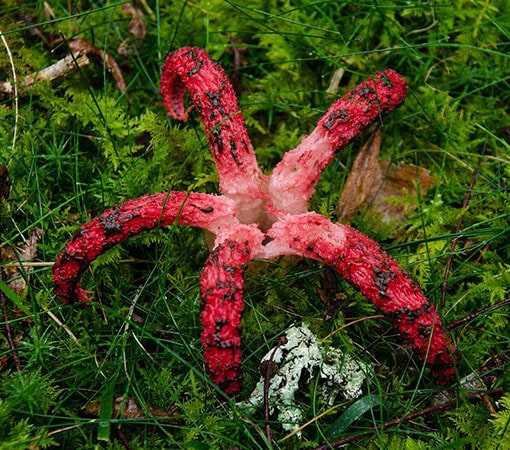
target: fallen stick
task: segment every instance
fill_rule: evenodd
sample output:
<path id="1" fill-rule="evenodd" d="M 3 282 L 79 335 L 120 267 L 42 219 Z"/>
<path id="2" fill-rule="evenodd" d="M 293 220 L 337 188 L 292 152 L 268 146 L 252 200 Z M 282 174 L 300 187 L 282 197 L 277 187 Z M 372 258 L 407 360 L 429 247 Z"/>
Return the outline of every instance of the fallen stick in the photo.
<path id="1" fill-rule="evenodd" d="M 48 81 L 52 84 L 56 83 L 61 80 L 66 78 L 78 70 L 86 66 L 90 63 L 90 60 L 83 50 L 72 54 L 71 54 L 51 65 L 32 75 L 28 75 L 21 80 L 18 86 L 18 95 L 26 95 L 32 86 L 38 83 Z M 14 84 L 9 81 L 0 82 L 0 92 L 9 95 L 13 95 L 15 91 L 14 88 Z"/>

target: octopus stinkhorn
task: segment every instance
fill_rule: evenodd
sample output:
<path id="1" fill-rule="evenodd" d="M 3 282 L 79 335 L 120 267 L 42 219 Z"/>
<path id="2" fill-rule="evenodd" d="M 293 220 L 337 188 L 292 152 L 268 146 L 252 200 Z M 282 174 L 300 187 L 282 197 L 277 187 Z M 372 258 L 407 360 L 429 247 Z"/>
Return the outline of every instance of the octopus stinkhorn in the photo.
<path id="1" fill-rule="evenodd" d="M 259 168 L 234 91 L 222 68 L 200 48 L 184 47 L 168 55 L 163 67 L 160 87 L 164 105 L 173 119 L 186 121 L 191 108 L 195 108 L 203 124 L 218 172 L 221 195 L 175 192 L 145 195 L 113 207 L 79 228 L 59 256 L 54 267 L 54 283 L 56 294 L 66 303 L 90 300 L 88 293 L 80 287 L 81 276 L 95 258 L 113 246 L 135 235 L 158 227 L 176 224 L 202 228 L 216 235 L 214 246 L 200 277 L 203 308 L 201 316 L 204 357 L 210 379 L 228 394 L 238 393 L 242 384 L 241 361 L 241 320 L 245 269 L 250 260 L 272 258 L 281 255 L 297 255 L 319 261 L 333 267 L 390 318 L 393 324 L 412 345 L 418 355 L 428 363 L 437 381 L 443 384 L 451 381 L 454 374 L 455 348 L 443 330 L 438 312 L 427 300 L 416 284 L 379 245 L 351 227 L 331 222 L 328 218 L 306 209 L 321 174 L 332 158 L 363 130 L 402 103 L 407 93 L 407 86 L 403 78 L 393 70 L 382 71 L 354 88 L 332 104 L 313 131 L 294 149 L 286 153 L 270 175 L 264 174 Z M 186 109 L 184 99 L 187 91 L 190 95 L 193 106 Z"/>

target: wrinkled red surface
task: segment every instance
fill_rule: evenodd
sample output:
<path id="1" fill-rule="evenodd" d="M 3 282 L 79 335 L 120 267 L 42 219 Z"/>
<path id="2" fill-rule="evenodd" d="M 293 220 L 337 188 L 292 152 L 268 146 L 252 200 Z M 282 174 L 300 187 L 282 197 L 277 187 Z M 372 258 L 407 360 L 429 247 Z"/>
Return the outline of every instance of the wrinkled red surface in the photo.
<path id="1" fill-rule="evenodd" d="M 454 374 L 455 348 L 442 329 L 439 315 L 414 282 L 379 245 L 352 228 L 330 222 L 326 217 L 307 211 L 307 205 L 321 173 L 336 153 L 347 145 L 361 131 L 401 104 L 407 93 L 407 87 L 402 77 L 392 70 L 381 72 L 348 92 L 330 107 L 311 134 L 305 137 L 300 145 L 286 154 L 269 177 L 259 170 L 232 87 L 220 66 L 212 61 L 202 49 L 186 47 L 169 55 L 163 67 L 161 90 L 164 104 L 174 119 L 186 121 L 190 108 L 185 108 L 184 99 L 187 90 L 203 123 L 219 175 L 221 196 L 179 192 L 148 195 L 117 205 L 81 227 L 57 259 L 54 269 L 55 293 L 68 303 L 88 300 L 88 294 L 80 287 L 80 278 L 90 263 L 101 253 L 132 236 L 160 226 L 187 225 L 207 229 L 216 236 L 213 250 L 206 262 L 201 277 L 203 304 L 201 322 L 203 326 L 202 341 L 207 369 L 212 381 L 229 394 L 236 394 L 241 387 L 241 315 L 243 307 L 243 279 L 246 263 L 255 258 L 271 258 L 281 255 L 298 255 L 331 265 L 391 319 L 395 326 L 431 368 L 438 383 L 450 383 Z"/>
<path id="2" fill-rule="evenodd" d="M 227 197 L 196 193 L 170 192 L 169 193 L 151 194 L 127 201 L 108 210 L 79 228 L 57 259 L 53 271 L 53 281 L 56 294 L 66 303 L 89 300 L 88 291 L 83 290 L 80 285 L 81 277 L 92 261 L 107 250 L 133 236 L 155 228 L 177 224 L 203 228 L 216 234 L 223 225 L 230 223 L 235 216 L 234 203 Z"/>
<path id="3" fill-rule="evenodd" d="M 239 242 L 227 240 L 215 248 L 207 260 L 201 275 L 201 290 L 204 301 L 203 310 L 201 314 L 201 323 L 203 327 L 202 342 L 204 349 L 204 357 L 211 380 L 228 394 L 234 394 L 239 391 L 242 385 L 241 356 L 241 315 L 243 308 L 243 296 L 244 272 L 248 263 L 252 258 L 249 241 Z"/>
<path id="4" fill-rule="evenodd" d="M 185 92 L 189 91 L 193 105 L 200 116 L 219 175 L 220 190 L 223 194 L 239 201 L 241 207 L 248 202 L 255 202 L 259 205 L 267 196 L 263 187 L 266 182 L 266 177 L 259 168 L 254 151 L 245 126 L 243 116 L 239 108 L 235 93 L 221 66 L 211 60 L 204 49 L 185 47 L 170 54 L 163 65 L 160 88 L 164 104 L 170 116 L 177 120 L 187 120 L 190 108 L 186 109 L 184 105 Z M 247 223 L 257 220 L 257 218 L 249 216 L 245 219 Z"/>

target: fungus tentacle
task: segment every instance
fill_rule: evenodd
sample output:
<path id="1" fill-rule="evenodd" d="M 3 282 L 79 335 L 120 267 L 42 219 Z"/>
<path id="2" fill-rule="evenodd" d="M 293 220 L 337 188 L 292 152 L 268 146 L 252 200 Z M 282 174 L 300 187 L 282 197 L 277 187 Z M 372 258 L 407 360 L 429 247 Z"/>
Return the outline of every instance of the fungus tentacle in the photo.
<path id="1" fill-rule="evenodd" d="M 391 256 L 386 253 L 378 244 L 360 232 L 348 226 L 331 223 L 326 217 L 313 213 L 306 213 L 299 215 L 287 215 L 274 224 L 268 233 L 274 239 L 264 250 L 268 256 L 275 252 L 279 254 L 294 254 L 317 260 L 333 267 L 342 276 L 389 317 L 393 324 L 410 343 L 421 358 L 427 362 L 437 382 L 441 384 L 449 384 L 454 374 L 455 350 L 453 345 L 442 328 L 440 318 L 434 306 L 428 302 L 419 287 Z"/>
<path id="2" fill-rule="evenodd" d="M 198 193 L 170 192 L 169 193 L 151 194 L 127 201 L 108 210 L 80 227 L 58 257 L 54 267 L 53 281 L 56 294 L 66 303 L 89 300 L 88 291 L 81 289 L 80 280 L 90 263 L 107 250 L 131 237 L 155 228 L 174 224 L 187 225 L 205 229 L 215 234 L 227 224 L 238 222 L 235 216 L 234 202 L 226 197 Z"/>
<path id="3" fill-rule="evenodd" d="M 271 202 L 278 209 L 287 213 L 296 214 L 306 212 L 309 200 L 319 179 L 322 172 L 336 154 L 350 143 L 354 137 L 383 116 L 400 105 L 407 95 L 407 85 L 405 81 L 399 74 L 392 70 L 386 70 L 375 75 L 370 79 L 352 89 L 339 99 L 334 102 L 319 121 L 317 126 L 311 134 L 305 137 L 297 147 L 284 155 L 273 171 L 270 177 L 268 190 L 271 194 Z"/>
<path id="4" fill-rule="evenodd" d="M 248 202 L 267 197 L 263 190 L 267 179 L 260 169 L 232 86 L 220 65 L 212 61 L 202 48 L 186 47 L 169 54 L 163 65 L 160 89 L 164 104 L 170 116 L 178 120 L 187 120 L 189 109 L 184 108 L 184 97 L 187 90 L 204 126 L 210 148 L 218 170 L 221 192 L 233 198 L 240 197 L 240 201 Z"/>
<path id="5" fill-rule="evenodd" d="M 237 236 L 231 236 L 217 245 L 208 258 L 203 269 L 200 280 L 203 305 L 201 316 L 201 323 L 203 327 L 202 342 L 207 370 L 211 380 L 228 394 L 235 394 L 241 389 L 242 383 L 241 356 L 241 317 L 244 305 L 243 299 L 244 273 L 248 263 L 252 258 L 252 249 L 260 246 L 264 235 L 254 227 L 244 226 L 244 228 L 236 231 Z"/>

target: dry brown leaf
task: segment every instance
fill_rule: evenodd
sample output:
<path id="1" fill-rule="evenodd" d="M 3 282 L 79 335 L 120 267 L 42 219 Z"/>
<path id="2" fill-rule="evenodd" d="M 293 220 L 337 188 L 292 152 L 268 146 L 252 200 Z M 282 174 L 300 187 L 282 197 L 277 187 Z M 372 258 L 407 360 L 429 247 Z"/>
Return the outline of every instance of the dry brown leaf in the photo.
<path id="1" fill-rule="evenodd" d="M 6 265 L 2 267 L 3 277 L 12 291 L 18 295 L 22 294 L 26 288 L 26 275 L 30 272 L 31 268 L 28 266 L 21 268 L 20 265 L 24 262 L 29 262 L 36 258 L 37 254 L 37 243 L 42 235 L 42 230 L 35 228 L 30 233 L 29 239 L 27 243 L 17 248 L 16 252 L 11 246 L 5 246 L 0 248 L 0 261 L 9 263 L 10 262 L 18 262 L 19 264 Z"/>
<path id="2" fill-rule="evenodd" d="M 415 202 L 407 203 L 397 200 L 400 198 L 415 197 L 417 193 L 417 185 L 422 195 L 435 182 L 428 170 L 419 167 L 412 164 L 399 163 L 395 164 L 379 158 L 382 138 L 379 128 L 361 149 L 354 162 L 337 205 L 336 213 L 339 222 L 350 223 L 354 217 L 365 205 L 380 218 L 383 223 L 395 225 L 401 224 L 416 206 Z"/>
<path id="3" fill-rule="evenodd" d="M 380 180 L 375 180 L 380 177 L 379 164 L 378 165 L 381 142 L 381 134 L 379 128 L 370 139 L 364 145 L 360 150 L 352 166 L 336 208 L 336 214 L 339 222 L 346 223 L 350 223 L 355 215 L 368 200 L 374 189 L 374 185 L 379 184 Z"/>
<path id="4" fill-rule="evenodd" d="M 69 41 L 68 44 L 69 49 L 74 52 L 84 52 L 89 57 L 98 59 L 105 64 L 108 70 L 112 75 L 116 82 L 117 88 L 123 93 L 125 93 L 127 86 L 123 76 L 122 72 L 115 59 L 110 55 L 94 45 L 80 38 L 76 38 Z"/>
<path id="5" fill-rule="evenodd" d="M 147 417 L 146 411 L 140 407 L 132 397 L 117 396 L 114 401 L 112 413 L 114 417 L 128 419 L 138 419 Z M 149 406 L 150 415 L 159 419 L 165 420 L 176 420 L 172 417 L 180 413 L 178 407 L 174 406 L 171 407 L 166 410 Z M 87 416 L 92 417 L 99 417 L 99 415 L 101 404 L 99 401 L 94 401 L 89 404 L 83 409 L 83 413 Z"/>
<path id="6" fill-rule="evenodd" d="M 123 6 L 123 12 L 126 14 L 131 15 L 131 20 L 128 26 L 128 30 L 133 36 L 135 40 L 135 44 L 132 44 L 130 38 L 125 39 L 118 48 L 118 54 L 125 56 L 133 55 L 133 48 L 137 46 L 140 41 L 146 36 L 146 25 L 144 13 L 141 9 L 129 3 L 125 3 Z"/>

